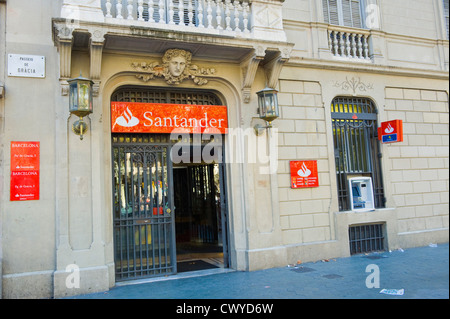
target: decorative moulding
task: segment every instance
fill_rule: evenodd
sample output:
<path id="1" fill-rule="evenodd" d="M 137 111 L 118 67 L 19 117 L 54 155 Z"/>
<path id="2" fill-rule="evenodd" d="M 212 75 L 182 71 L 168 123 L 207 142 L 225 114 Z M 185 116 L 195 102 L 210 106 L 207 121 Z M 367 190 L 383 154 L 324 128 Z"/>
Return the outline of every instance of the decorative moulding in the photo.
<path id="1" fill-rule="evenodd" d="M 372 83 L 367 83 L 367 84 L 361 81 L 360 77 L 357 78 L 353 77 L 349 80 L 346 76 L 346 80 L 341 82 L 337 81 L 334 82 L 334 87 L 336 87 L 340 88 L 345 91 L 351 91 L 355 96 L 358 92 L 366 92 L 369 90 L 373 90 L 374 88 Z"/>
<path id="2" fill-rule="evenodd" d="M 260 64 L 264 59 L 266 54 L 266 48 L 260 46 L 254 49 L 244 60 L 241 64 L 241 68 L 243 73 L 243 86 L 242 90 L 245 103 L 250 103 L 251 97 L 251 91 L 253 83 L 254 82 L 257 70 Z"/>
<path id="3" fill-rule="evenodd" d="M 196 84 L 200 86 L 207 84 L 208 80 L 203 76 L 210 76 L 215 74 L 216 70 L 213 68 L 208 68 L 200 67 L 192 63 L 192 53 L 188 51 L 179 49 L 168 49 L 165 53 L 162 59 L 162 63 L 156 62 L 132 62 L 131 66 L 138 73 L 136 77 L 146 82 L 156 78 L 163 78 L 168 84 L 177 85 L 185 80 L 190 79 Z"/>

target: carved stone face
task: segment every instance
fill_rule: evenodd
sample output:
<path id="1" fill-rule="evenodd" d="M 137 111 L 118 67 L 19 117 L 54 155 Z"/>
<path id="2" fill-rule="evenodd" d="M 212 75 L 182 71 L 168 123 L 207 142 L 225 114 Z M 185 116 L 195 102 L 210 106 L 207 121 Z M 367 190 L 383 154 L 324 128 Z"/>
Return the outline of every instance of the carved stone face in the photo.
<path id="1" fill-rule="evenodd" d="M 169 49 L 164 54 L 162 58 L 162 65 L 155 62 L 150 63 L 144 62 L 133 62 L 132 65 L 137 71 L 145 74 L 137 74 L 136 76 L 144 81 L 148 81 L 156 77 L 163 77 L 168 84 L 173 84 L 178 85 L 186 79 L 191 79 L 198 85 L 205 85 L 209 81 L 200 76 L 203 76 L 215 74 L 216 70 L 213 68 L 202 68 L 192 64 L 192 53 L 188 51 L 180 49 Z"/>
<path id="2" fill-rule="evenodd" d="M 186 59 L 182 56 L 175 56 L 170 60 L 168 65 L 170 74 L 175 77 L 179 77 L 184 72 L 186 65 Z"/>

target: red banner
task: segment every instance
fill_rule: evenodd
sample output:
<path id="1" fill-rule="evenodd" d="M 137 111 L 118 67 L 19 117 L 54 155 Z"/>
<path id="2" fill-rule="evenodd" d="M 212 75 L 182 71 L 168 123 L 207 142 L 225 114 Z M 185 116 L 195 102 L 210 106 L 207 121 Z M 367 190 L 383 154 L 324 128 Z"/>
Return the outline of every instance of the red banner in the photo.
<path id="1" fill-rule="evenodd" d="M 195 105 L 168 104 L 148 103 L 120 102 L 111 102 L 111 129 L 113 133 L 125 133 L 129 132 L 140 133 L 215 133 L 226 134 L 228 131 L 227 106 Z"/>
<path id="2" fill-rule="evenodd" d="M 39 176 L 40 154 L 40 142 L 11 142 L 11 170 L 10 193 L 10 201 L 39 200 L 39 182 L 40 178 Z"/>
<path id="3" fill-rule="evenodd" d="M 319 187 L 319 183 L 317 165 L 317 161 L 290 161 L 291 181 L 291 188 L 295 189 L 298 188 Z"/>

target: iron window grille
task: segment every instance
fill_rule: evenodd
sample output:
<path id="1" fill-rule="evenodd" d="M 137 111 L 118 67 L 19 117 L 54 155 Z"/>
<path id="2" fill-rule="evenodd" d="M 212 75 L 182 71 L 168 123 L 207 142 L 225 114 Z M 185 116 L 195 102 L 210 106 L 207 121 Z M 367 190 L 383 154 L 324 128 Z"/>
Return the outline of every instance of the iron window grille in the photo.
<path id="1" fill-rule="evenodd" d="M 348 178 L 358 176 L 366 176 L 372 178 L 375 204 L 375 208 L 385 208 L 385 202 L 384 190 L 382 178 L 381 159 L 380 144 L 378 140 L 377 123 L 377 111 L 375 105 L 371 100 L 366 98 L 346 97 L 337 97 L 332 101 L 331 110 L 337 180 L 339 209 L 341 211 L 346 211 L 351 209 L 350 198 L 350 191 L 348 185 Z"/>
<path id="2" fill-rule="evenodd" d="M 384 251 L 385 247 L 384 224 L 368 224 L 370 225 L 365 225 L 349 226 L 349 239 L 350 251 L 351 255 L 365 253 L 380 251 Z"/>

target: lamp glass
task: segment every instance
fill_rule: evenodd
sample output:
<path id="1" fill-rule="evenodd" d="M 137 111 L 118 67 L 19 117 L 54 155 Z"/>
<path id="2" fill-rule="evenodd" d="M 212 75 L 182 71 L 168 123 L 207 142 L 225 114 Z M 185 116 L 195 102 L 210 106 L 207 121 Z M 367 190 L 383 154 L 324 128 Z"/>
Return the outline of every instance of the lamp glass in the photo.
<path id="1" fill-rule="evenodd" d="M 258 92 L 259 115 L 261 119 L 263 119 L 268 122 L 272 122 L 274 120 L 279 117 L 279 109 L 277 95 L 278 91 L 270 88 L 266 88 L 263 90 Z"/>
<path id="2" fill-rule="evenodd" d="M 74 114 L 80 117 L 83 117 L 93 112 L 92 81 L 88 79 L 80 77 L 79 78 L 68 80 L 70 88 L 69 95 L 69 109 L 70 113 Z"/>

